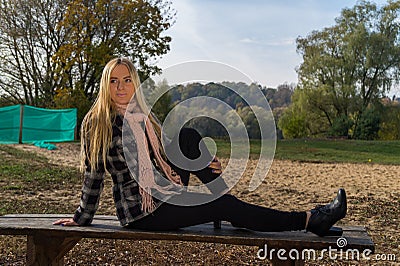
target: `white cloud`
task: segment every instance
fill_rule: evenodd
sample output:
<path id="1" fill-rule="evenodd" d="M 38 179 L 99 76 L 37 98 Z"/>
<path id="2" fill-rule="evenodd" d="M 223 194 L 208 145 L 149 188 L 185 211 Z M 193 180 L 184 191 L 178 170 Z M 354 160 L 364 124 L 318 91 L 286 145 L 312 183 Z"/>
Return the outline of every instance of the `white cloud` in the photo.
<path id="1" fill-rule="evenodd" d="M 250 38 L 244 38 L 240 40 L 239 41 L 239 42 L 249 44 L 259 44 L 259 42 Z"/>

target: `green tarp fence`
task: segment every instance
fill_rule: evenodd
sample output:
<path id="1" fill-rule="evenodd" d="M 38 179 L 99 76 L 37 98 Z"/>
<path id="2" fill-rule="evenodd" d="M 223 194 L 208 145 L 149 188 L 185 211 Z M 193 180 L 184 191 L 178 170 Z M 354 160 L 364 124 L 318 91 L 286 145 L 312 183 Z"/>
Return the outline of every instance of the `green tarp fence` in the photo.
<path id="1" fill-rule="evenodd" d="M 23 105 L 14 105 L 0 108 L 0 143 L 6 144 L 21 143 L 33 143 L 38 141 L 55 142 L 74 141 L 77 118 L 77 109 L 46 109 Z"/>

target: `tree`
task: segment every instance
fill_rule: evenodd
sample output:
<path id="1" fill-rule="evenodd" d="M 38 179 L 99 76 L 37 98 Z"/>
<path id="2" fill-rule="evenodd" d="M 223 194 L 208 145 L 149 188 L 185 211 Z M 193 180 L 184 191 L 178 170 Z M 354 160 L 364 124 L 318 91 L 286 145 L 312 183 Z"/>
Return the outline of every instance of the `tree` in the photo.
<path id="1" fill-rule="evenodd" d="M 17 0 L 13 1 L 1 0 L 0 5 L 0 47 L 2 51 L 0 58 L 0 70 L 3 74 L 0 78 L 0 89 L 7 95 L 11 95 L 15 102 L 46 106 L 54 105 L 53 97 L 58 94 L 57 90 L 67 91 L 71 96 L 73 90 L 83 91 L 84 95 L 91 100 L 95 98 L 102 69 L 107 61 L 112 57 L 119 56 L 131 57 L 141 71 L 142 78 L 159 70 L 153 62 L 169 50 L 170 37 L 162 34 L 171 26 L 175 14 L 168 1 L 158 0 L 90 0 L 86 1 L 44 0 Z"/>
<path id="2" fill-rule="evenodd" d="M 2 51 L 0 55 L 0 91 L 3 92 L 1 97 L 7 99 L 12 103 L 24 103 L 37 106 L 44 105 L 53 99 L 54 89 L 58 87 L 56 68 L 52 61 L 52 57 L 60 47 L 65 40 L 65 32 L 56 30 L 56 26 L 63 16 L 66 5 L 64 0 L 18 0 L 12 1 L 2 0 L 0 3 L 0 50 Z"/>
<path id="3" fill-rule="evenodd" d="M 389 106 L 385 106 L 384 109 L 382 119 L 380 126 L 380 129 L 378 133 L 380 139 L 387 140 L 393 140 L 400 139 L 400 105 L 398 104 L 393 104 Z"/>
<path id="4" fill-rule="evenodd" d="M 342 115 L 337 117 L 336 117 L 334 121 L 332 122 L 330 130 L 328 134 L 331 136 L 336 137 L 348 137 L 349 133 L 349 129 L 353 126 L 353 122 L 348 116 Z"/>
<path id="5" fill-rule="evenodd" d="M 153 74 L 159 71 L 158 67 L 151 63 L 169 50 L 170 37 L 161 35 L 172 25 L 174 13 L 169 3 L 159 0 L 155 1 L 137 0 L 93 0 L 85 1 L 75 0 L 69 2 L 64 17 L 58 24 L 58 29 L 68 32 L 69 38 L 55 55 L 55 59 L 65 87 L 82 89 L 90 99 L 95 95 L 102 69 L 106 62 L 116 55 L 129 57 L 141 71 L 142 80 L 146 79 L 149 74 Z"/>
<path id="6" fill-rule="evenodd" d="M 271 109 L 274 109 L 280 107 L 284 107 L 290 105 L 291 101 L 291 97 L 293 93 L 295 86 L 294 84 L 281 84 L 275 89 L 270 88 L 266 89 L 264 87 L 263 92 L 268 100 Z"/>
<path id="7" fill-rule="evenodd" d="M 303 138 L 308 136 L 307 124 L 305 114 L 303 113 L 298 113 L 292 108 L 288 108 L 281 117 L 278 123 L 278 127 L 282 130 L 283 137 L 288 139 L 297 138 Z"/>
<path id="8" fill-rule="evenodd" d="M 360 1 L 352 8 L 343 9 L 340 16 L 336 20 L 336 25 L 324 29 L 320 31 L 314 31 L 307 37 L 298 37 L 297 42 L 297 51 L 303 56 L 303 62 L 298 70 L 299 82 L 297 89 L 301 91 L 307 99 L 304 103 L 309 111 L 324 116 L 331 128 L 336 121 L 344 118 L 353 123 L 347 123 L 347 132 L 359 132 L 359 121 L 370 105 L 374 105 L 391 87 L 395 83 L 399 82 L 400 64 L 400 1 L 392 1 L 378 10 L 376 5 L 366 1 Z"/>
<path id="9" fill-rule="evenodd" d="M 328 132 L 331 126 L 329 122 L 326 118 L 327 109 L 325 109 L 324 100 L 324 93 L 313 92 L 312 97 L 310 97 L 309 93 L 301 89 L 296 89 L 292 96 L 292 104 L 284 110 L 278 122 L 278 128 L 282 131 L 284 138 L 300 138 L 314 136 L 322 136 Z M 310 99 L 313 99 L 314 103 L 310 103 Z"/>
<path id="10" fill-rule="evenodd" d="M 354 129 L 356 130 L 353 135 L 355 139 L 371 140 L 375 139 L 378 137 L 378 133 L 380 129 L 380 124 L 381 120 L 379 114 L 375 108 L 368 108 L 362 115 L 359 119 L 358 124 L 359 122 L 359 126 Z"/>

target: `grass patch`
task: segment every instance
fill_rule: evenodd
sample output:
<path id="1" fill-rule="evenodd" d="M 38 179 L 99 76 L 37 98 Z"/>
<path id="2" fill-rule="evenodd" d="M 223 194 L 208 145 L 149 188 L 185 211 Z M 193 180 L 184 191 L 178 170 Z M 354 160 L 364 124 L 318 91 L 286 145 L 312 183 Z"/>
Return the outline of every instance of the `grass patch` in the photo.
<path id="1" fill-rule="evenodd" d="M 284 159 L 315 162 L 339 162 L 362 163 L 393 164 L 400 164 L 400 141 L 373 141 L 351 140 L 282 140 L 277 142 L 277 148 L 275 158 L 278 159 Z"/>
<path id="2" fill-rule="evenodd" d="M 3 189 L 4 190 L 18 190 L 22 189 L 22 186 L 20 185 L 6 185 L 8 186 L 4 186 Z"/>
<path id="3" fill-rule="evenodd" d="M 215 142 L 216 147 L 217 151 L 216 153 L 219 158 L 230 158 L 231 156 L 231 144 L 229 140 L 223 139 L 213 139 Z M 250 149 L 249 154 L 250 158 L 254 159 L 258 158 L 261 150 L 261 141 L 259 140 L 250 140 L 249 143 Z M 244 155 L 246 151 L 242 145 L 243 144 L 240 144 L 240 148 L 244 150 L 243 151 L 239 150 L 232 151 L 237 155 L 239 155 L 239 157 L 244 156 Z M 266 148 L 267 150 L 270 154 L 274 154 L 273 147 L 275 147 L 275 145 L 270 145 L 267 142 Z M 210 144 L 211 140 L 207 140 L 206 144 L 210 151 L 212 152 L 214 149 L 213 145 Z"/>
<path id="4" fill-rule="evenodd" d="M 21 150 L 22 149 L 17 149 L 10 146 L 4 145 L 0 145 L 0 154 L 4 155 L 0 158 L 4 159 L 10 158 L 25 161 L 29 161 L 31 160 L 35 162 L 45 163 L 49 162 L 47 158 L 38 154 Z"/>
<path id="5" fill-rule="evenodd" d="M 29 187 L 34 187 L 41 191 L 49 188 L 49 185 L 56 184 L 61 184 L 64 182 L 76 181 L 80 180 L 80 175 L 77 169 L 70 167 L 62 167 L 48 162 L 47 158 L 38 155 L 34 153 L 24 151 L 8 146 L 0 145 L 0 159 L 2 163 L 0 165 L 0 191 L 13 190 L 21 190 L 22 192 Z"/>
<path id="6" fill-rule="evenodd" d="M 305 140 L 278 140 L 276 146 L 275 155 L 275 159 L 299 161 L 312 162 L 329 162 L 336 163 L 340 162 L 357 163 L 369 163 L 400 165 L 400 141 L 373 141 L 351 140 L 319 140 L 307 139 Z M 230 157 L 230 145 L 229 140 L 215 139 L 217 150 L 217 155 L 222 158 L 225 157 Z M 250 140 L 250 158 L 258 158 L 261 147 L 261 140 Z"/>

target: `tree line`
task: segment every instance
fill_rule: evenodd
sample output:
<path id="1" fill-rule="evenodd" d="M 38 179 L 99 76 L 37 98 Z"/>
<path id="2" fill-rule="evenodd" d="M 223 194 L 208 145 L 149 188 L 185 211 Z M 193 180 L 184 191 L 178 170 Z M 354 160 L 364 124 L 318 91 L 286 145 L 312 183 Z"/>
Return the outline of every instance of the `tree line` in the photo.
<path id="1" fill-rule="evenodd" d="M 174 85 L 170 86 L 166 80 L 156 84 L 153 82 L 150 86 L 147 86 L 145 91 L 149 92 L 147 97 L 151 98 L 153 93 L 157 93 L 160 91 L 167 91 L 154 105 L 152 110 L 163 123 L 167 115 L 175 108 L 185 116 L 192 118 L 184 126 L 196 128 L 203 136 L 218 137 L 228 137 L 228 131 L 234 131 L 239 126 L 235 115 L 239 116 L 247 132 L 250 139 L 260 139 L 261 135 L 260 126 L 267 125 L 274 125 L 273 131 L 276 131 L 275 122 L 284 109 L 290 105 L 294 87 L 294 84 L 285 84 L 279 85 L 276 89 L 264 87 L 256 83 L 247 84 L 242 82 L 229 82 L 227 81 L 219 83 L 211 82 L 205 84 L 199 83 L 192 83 L 184 85 Z M 222 125 L 222 121 L 212 118 L 211 113 L 216 112 L 223 115 L 220 119 L 227 122 L 226 128 Z M 182 107 L 181 104 L 190 99 L 197 99 Z M 257 95 L 256 90 L 262 93 L 262 97 L 257 98 L 252 96 Z M 258 112 L 263 115 L 257 119 L 254 112 Z M 269 138 L 271 135 L 276 133 L 271 130 L 268 135 L 263 137 Z M 220 100 L 220 102 L 207 100 L 202 97 Z"/>

